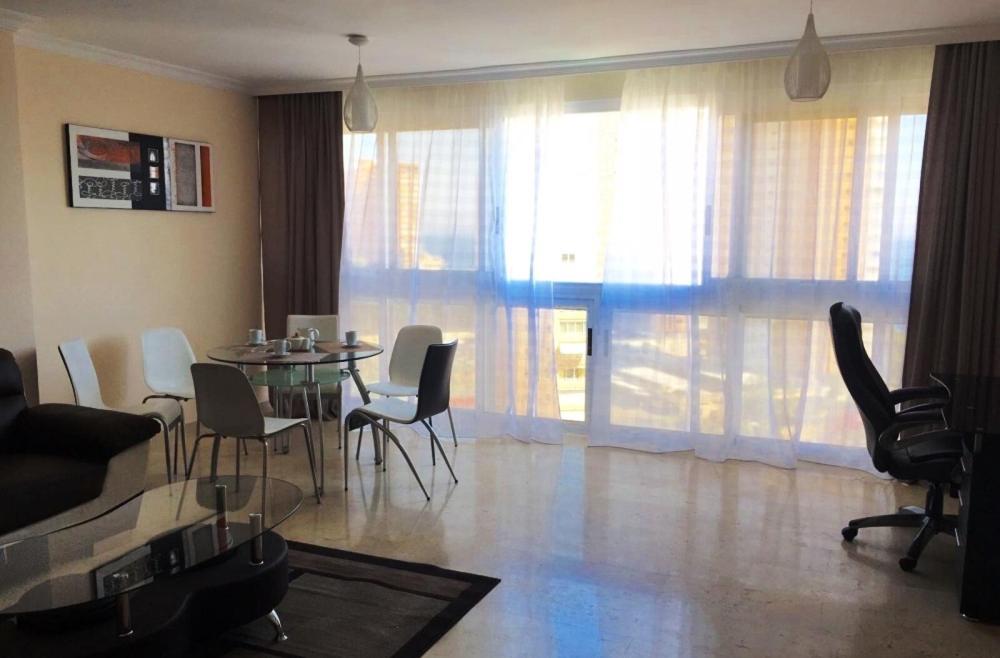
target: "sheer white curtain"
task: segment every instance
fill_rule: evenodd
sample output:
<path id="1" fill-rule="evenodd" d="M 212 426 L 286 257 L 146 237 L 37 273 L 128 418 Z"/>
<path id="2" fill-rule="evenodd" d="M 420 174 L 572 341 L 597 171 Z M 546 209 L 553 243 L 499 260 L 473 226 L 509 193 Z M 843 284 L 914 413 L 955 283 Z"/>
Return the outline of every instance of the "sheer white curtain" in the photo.
<path id="1" fill-rule="evenodd" d="M 781 88 L 783 60 L 767 60 L 689 66 L 629 72 L 621 102 L 615 211 L 610 225 L 599 322 L 606 334 L 601 358 L 611 376 L 598 380 L 598 396 L 610 399 L 609 415 L 596 417 L 590 443 L 660 451 L 691 448 L 704 457 L 752 459 L 790 467 L 800 458 L 870 469 L 860 420 L 841 382 L 831 350 L 826 314 L 831 303 L 845 299 L 863 311 L 870 352 L 889 382 L 898 386 L 905 333 L 921 150 L 932 56 L 929 48 L 833 55 L 834 84 L 822 102 L 790 103 Z"/>
<path id="2" fill-rule="evenodd" d="M 586 432 L 591 443 L 655 451 L 691 449 L 711 459 L 746 458 L 791 467 L 800 458 L 868 469 L 861 424 L 836 371 L 825 318 L 830 303 L 847 299 L 866 315 L 865 336 L 874 359 L 891 385 L 898 384 L 905 330 L 924 121 L 933 51 L 921 48 L 833 55 L 834 82 L 824 100 L 802 105 L 786 100 L 780 59 L 628 71 L 619 97 L 581 105 L 566 102 L 568 82 L 560 78 L 378 91 L 379 132 L 345 137 L 347 212 L 341 286 L 343 325 L 389 347 L 400 325 L 433 322 L 461 341 L 452 386 L 460 434 L 555 441 L 567 430 Z M 364 364 L 366 381 L 385 376 L 388 359 Z M 592 356 L 583 358 L 583 324 L 594 328 Z"/>
<path id="3" fill-rule="evenodd" d="M 562 82 L 557 79 L 439 87 L 378 90 L 381 121 L 375 134 L 349 135 L 345 141 L 346 213 L 341 292 L 342 326 L 356 328 L 364 339 L 381 342 L 389 351 L 400 326 L 421 322 L 441 326 L 447 339 L 460 339 L 452 383 L 452 405 L 459 434 L 506 435 L 559 442 L 561 435 L 552 349 L 552 282 L 537 279 L 535 252 L 547 238 L 540 210 L 545 197 L 548 158 L 558 152 L 548 143 L 564 107 Z M 363 363 L 362 374 L 368 382 L 387 377 L 388 358 Z"/>

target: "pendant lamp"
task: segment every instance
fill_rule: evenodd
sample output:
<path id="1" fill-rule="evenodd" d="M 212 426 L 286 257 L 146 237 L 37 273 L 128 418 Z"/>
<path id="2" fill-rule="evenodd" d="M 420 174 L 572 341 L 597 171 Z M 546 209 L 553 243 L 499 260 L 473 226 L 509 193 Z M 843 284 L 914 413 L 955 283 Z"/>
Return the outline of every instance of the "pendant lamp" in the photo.
<path id="1" fill-rule="evenodd" d="M 825 95 L 831 81 L 831 70 L 829 57 L 816 32 L 811 2 L 804 32 L 786 66 L 784 77 L 784 84 L 787 95 L 791 100 L 804 102 L 819 100 Z"/>
<path id="2" fill-rule="evenodd" d="M 349 34 L 348 39 L 351 44 L 358 47 L 358 63 L 354 82 L 346 95 L 344 103 L 344 121 L 348 129 L 352 132 L 372 132 L 375 128 L 378 118 L 378 110 L 374 96 L 365 79 L 361 63 L 361 47 L 367 43 L 368 39 L 365 35 L 355 34 Z"/>

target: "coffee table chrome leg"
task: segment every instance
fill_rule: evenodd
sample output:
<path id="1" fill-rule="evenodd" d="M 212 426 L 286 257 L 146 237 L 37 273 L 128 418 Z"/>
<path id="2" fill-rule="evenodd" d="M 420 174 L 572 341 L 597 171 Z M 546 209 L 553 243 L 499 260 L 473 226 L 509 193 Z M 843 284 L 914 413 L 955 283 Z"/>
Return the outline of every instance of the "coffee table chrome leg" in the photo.
<path id="1" fill-rule="evenodd" d="M 251 531 L 253 537 L 251 545 L 251 565 L 256 566 L 262 565 L 264 560 L 263 551 L 263 522 L 261 514 L 252 512 L 249 516 Z"/>
<path id="2" fill-rule="evenodd" d="M 273 610 L 267 614 L 267 619 L 275 629 L 275 642 L 284 642 L 288 640 L 288 636 L 284 632 L 280 618 L 275 610 Z"/>
<path id="3" fill-rule="evenodd" d="M 132 621 L 129 596 L 129 592 L 124 592 L 117 595 L 116 600 L 116 617 L 117 633 L 120 638 L 130 637 L 134 631 L 132 625 Z"/>

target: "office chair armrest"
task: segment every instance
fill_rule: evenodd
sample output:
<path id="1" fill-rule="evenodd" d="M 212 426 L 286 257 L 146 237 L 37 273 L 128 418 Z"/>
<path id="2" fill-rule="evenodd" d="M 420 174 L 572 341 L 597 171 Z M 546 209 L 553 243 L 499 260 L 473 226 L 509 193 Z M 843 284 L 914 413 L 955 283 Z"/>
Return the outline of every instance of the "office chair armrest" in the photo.
<path id="1" fill-rule="evenodd" d="M 25 410 L 18 416 L 15 429 L 19 452 L 54 454 L 86 460 L 106 462 L 119 453 L 156 435 L 160 430 L 160 425 L 150 418 L 121 412 L 97 409 L 73 405 L 52 403 L 39 405 Z"/>
<path id="2" fill-rule="evenodd" d="M 914 400 L 941 400 L 946 402 L 950 397 L 948 389 L 943 386 L 937 385 L 931 386 L 905 387 L 890 392 L 890 399 L 894 404 L 898 404 Z"/>
<path id="3" fill-rule="evenodd" d="M 945 400 L 938 400 L 936 401 L 916 404 L 906 407 L 899 412 L 902 413 L 907 413 L 929 411 L 937 412 L 940 417 L 940 413 L 949 402 Z"/>
<path id="4" fill-rule="evenodd" d="M 897 414 L 894 420 L 879 436 L 879 444 L 888 447 L 897 441 L 899 435 L 903 430 L 919 426 L 938 425 L 946 426 L 946 422 L 940 410 L 918 410 L 916 411 L 905 411 Z"/>

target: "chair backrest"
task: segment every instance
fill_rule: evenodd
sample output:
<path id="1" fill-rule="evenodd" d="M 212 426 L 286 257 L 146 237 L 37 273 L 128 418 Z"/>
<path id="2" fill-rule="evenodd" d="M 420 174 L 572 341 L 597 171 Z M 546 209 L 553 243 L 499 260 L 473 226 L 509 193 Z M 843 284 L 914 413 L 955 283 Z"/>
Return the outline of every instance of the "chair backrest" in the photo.
<path id="1" fill-rule="evenodd" d="M 97 375 L 92 359 L 86 344 L 82 339 L 76 339 L 59 344 L 58 349 L 69 377 L 76 404 L 82 406 L 103 409 L 108 408 L 103 400 Z"/>
<path id="2" fill-rule="evenodd" d="M 319 334 L 319 340 L 326 341 L 337 341 L 340 339 L 339 330 L 339 319 L 337 315 L 288 315 L 286 321 L 286 336 L 292 336 L 301 328 L 314 328 L 318 330 Z"/>
<path id="3" fill-rule="evenodd" d="M 252 385 L 244 373 L 236 367 L 214 363 L 195 363 L 190 366 L 194 386 L 197 411 L 199 422 L 220 435 L 234 437 L 249 437 L 262 436 L 264 432 L 264 417 Z"/>
<path id="4" fill-rule="evenodd" d="M 450 404 L 450 381 L 454 357 L 457 350 L 457 339 L 448 343 L 432 344 L 427 347 L 419 379 L 418 390 L 416 420 L 423 419 L 442 413 L 447 410 Z"/>
<path id="5" fill-rule="evenodd" d="M 409 325 L 401 328 L 398 333 L 391 354 L 389 368 L 389 378 L 392 383 L 407 386 L 418 386 L 421 379 L 425 355 L 430 345 L 443 343 L 442 331 L 439 327 L 430 325 Z"/>
<path id="6" fill-rule="evenodd" d="M 144 377 L 147 387 L 155 393 L 173 393 L 181 391 L 191 391 L 193 387 L 190 366 L 196 362 L 196 358 L 188 340 L 182 330 L 170 326 L 145 330 L 141 338 L 143 355 Z"/>
<path id="7" fill-rule="evenodd" d="M 866 352 L 862 338 L 861 315 L 856 309 L 842 302 L 830 306 L 830 327 L 837 364 L 844 382 L 860 413 L 866 434 L 868 450 L 877 469 L 884 472 L 888 467 L 888 453 L 879 445 L 878 438 L 893 421 L 895 414 L 894 406 L 891 401 L 888 388 Z"/>
<path id="8" fill-rule="evenodd" d="M 11 431 L 16 419 L 27 407 L 20 370 L 12 353 L 5 349 L 0 348 L 0 452 L 6 452 L 15 446 L 9 445 L 13 439 Z"/>

